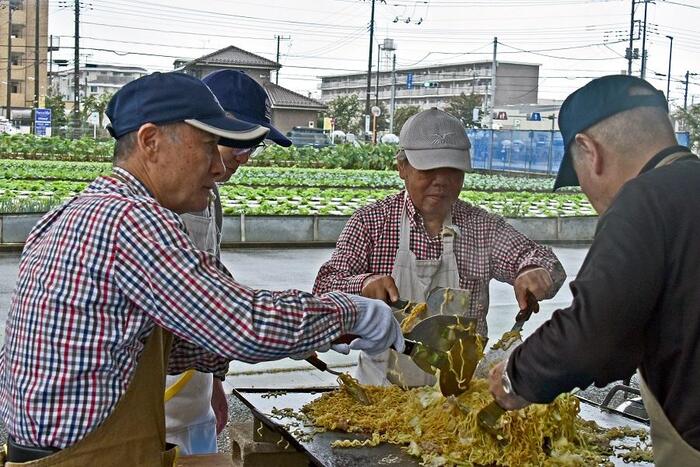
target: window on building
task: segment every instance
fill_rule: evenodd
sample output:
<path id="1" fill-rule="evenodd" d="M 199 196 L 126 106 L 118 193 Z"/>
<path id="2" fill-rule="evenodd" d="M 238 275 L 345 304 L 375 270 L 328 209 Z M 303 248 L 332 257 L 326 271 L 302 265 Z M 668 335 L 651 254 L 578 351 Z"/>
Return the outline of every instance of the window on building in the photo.
<path id="1" fill-rule="evenodd" d="M 23 54 L 21 53 L 12 53 L 11 56 L 11 64 L 14 66 L 21 65 L 23 61 Z"/>
<path id="2" fill-rule="evenodd" d="M 24 8 L 24 0 L 10 0 L 10 3 L 13 10 L 23 10 Z"/>
<path id="3" fill-rule="evenodd" d="M 12 24 L 11 29 L 11 34 L 12 38 L 22 38 L 24 35 L 24 25 L 16 24 Z"/>
<path id="4" fill-rule="evenodd" d="M 90 92 L 93 93 L 97 93 L 98 91 L 98 87 L 96 86 L 90 86 Z"/>
<path id="5" fill-rule="evenodd" d="M 20 81 L 11 81 L 10 87 L 11 89 L 11 93 L 14 94 L 18 94 L 22 92 L 22 82 Z"/>

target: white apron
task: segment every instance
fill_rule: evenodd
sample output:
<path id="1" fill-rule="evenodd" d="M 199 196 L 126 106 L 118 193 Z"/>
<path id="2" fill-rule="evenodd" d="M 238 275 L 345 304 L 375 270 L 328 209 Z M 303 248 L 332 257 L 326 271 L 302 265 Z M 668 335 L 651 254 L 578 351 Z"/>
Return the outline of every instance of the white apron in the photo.
<path id="1" fill-rule="evenodd" d="M 411 202 L 406 193 L 401 219 L 399 237 L 399 246 L 391 275 L 395 282 L 401 299 L 417 302 L 426 302 L 427 294 L 435 287 L 459 288 L 459 273 L 454 252 L 454 240 L 457 230 L 449 213 L 443 224 L 443 250 L 440 258 L 433 260 L 418 260 L 414 253 L 410 251 L 410 223 L 406 209 L 406 203 Z M 413 363 L 408 356 L 400 355 L 393 351 L 389 350 L 373 357 L 364 352 L 360 352 L 356 377 L 363 384 L 382 386 L 397 384 L 403 387 L 412 387 L 436 384 L 435 376 L 426 373 Z M 423 318 L 431 317 L 434 313 L 426 312 Z M 403 316 L 397 315 L 397 319 L 401 320 Z"/>
<path id="2" fill-rule="evenodd" d="M 211 403 L 213 384 L 212 374 L 191 370 L 180 375 L 167 375 L 166 380 L 166 388 L 170 388 L 183 378 L 187 381 L 176 394 L 165 403 L 166 428 L 166 438 L 167 442 L 179 445 L 182 455 L 217 453 L 216 419 Z M 203 211 L 201 215 L 188 213 L 181 215 L 191 238 L 198 249 L 215 255 L 219 252 L 218 234 L 212 205 L 207 210 Z"/>
<path id="3" fill-rule="evenodd" d="M 641 392 L 645 407 L 650 420 L 650 429 L 653 449 L 654 463 L 657 467 L 695 467 L 700 466 L 700 452 L 688 444 L 680 435 L 668 419 L 656 397 L 652 394 L 640 372 L 638 372 Z"/>

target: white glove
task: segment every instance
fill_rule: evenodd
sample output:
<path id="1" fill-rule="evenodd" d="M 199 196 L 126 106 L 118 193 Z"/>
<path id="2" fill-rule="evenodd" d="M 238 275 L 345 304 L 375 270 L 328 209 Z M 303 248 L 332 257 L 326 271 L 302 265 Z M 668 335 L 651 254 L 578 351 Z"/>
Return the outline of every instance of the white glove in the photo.
<path id="1" fill-rule="evenodd" d="M 333 350 L 347 354 L 351 350 L 363 350 L 372 355 L 378 354 L 392 347 L 399 353 L 403 352 L 405 345 L 399 322 L 393 316 L 391 308 L 380 300 L 366 298 L 354 295 L 349 296 L 358 309 L 356 324 L 346 333 L 360 336 L 348 344 L 337 344 L 332 346 Z"/>

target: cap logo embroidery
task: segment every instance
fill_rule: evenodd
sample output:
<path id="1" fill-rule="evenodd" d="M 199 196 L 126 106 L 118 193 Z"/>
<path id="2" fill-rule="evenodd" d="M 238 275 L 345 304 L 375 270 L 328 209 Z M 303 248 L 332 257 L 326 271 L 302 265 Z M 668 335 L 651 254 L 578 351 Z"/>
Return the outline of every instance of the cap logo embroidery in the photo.
<path id="1" fill-rule="evenodd" d="M 436 132 L 432 136 L 432 144 L 435 145 L 448 144 L 448 140 L 452 139 L 450 137 L 454 135 L 456 133 L 452 132 L 441 134 Z"/>

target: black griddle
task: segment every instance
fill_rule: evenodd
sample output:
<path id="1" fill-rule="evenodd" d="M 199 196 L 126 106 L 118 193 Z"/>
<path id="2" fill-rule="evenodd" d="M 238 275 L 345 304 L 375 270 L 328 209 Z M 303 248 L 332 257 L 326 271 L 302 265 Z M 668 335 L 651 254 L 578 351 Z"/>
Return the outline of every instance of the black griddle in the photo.
<path id="1" fill-rule="evenodd" d="M 313 427 L 304 427 L 302 423 L 292 418 L 282 417 L 273 414 L 273 409 L 291 409 L 298 413 L 303 406 L 320 396 L 323 392 L 338 389 L 333 387 L 319 387 L 315 388 L 291 388 L 287 389 L 255 388 L 232 390 L 233 394 L 252 411 L 256 428 L 263 424 L 266 428 L 279 434 L 281 442 L 287 442 L 299 451 L 307 455 L 310 465 L 332 467 L 345 467 L 385 465 L 396 466 L 420 466 L 418 459 L 407 454 L 397 445 L 383 443 L 374 447 L 352 448 L 331 448 L 331 443 L 336 440 L 357 439 L 368 439 L 367 435 L 338 432 L 313 433 Z M 642 429 L 649 430 L 649 425 L 614 410 L 603 410 L 597 405 L 581 398 L 580 414 L 582 418 L 595 421 L 600 426 L 606 428 L 629 426 L 634 429 Z M 610 460 L 617 466 L 634 467 L 650 466 L 650 463 L 624 463 L 620 457 L 612 456 Z M 633 444 L 633 439 L 623 439 L 616 442 L 618 444 Z M 302 436 L 301 432 L 313 434 L 309 438 Z"/>

